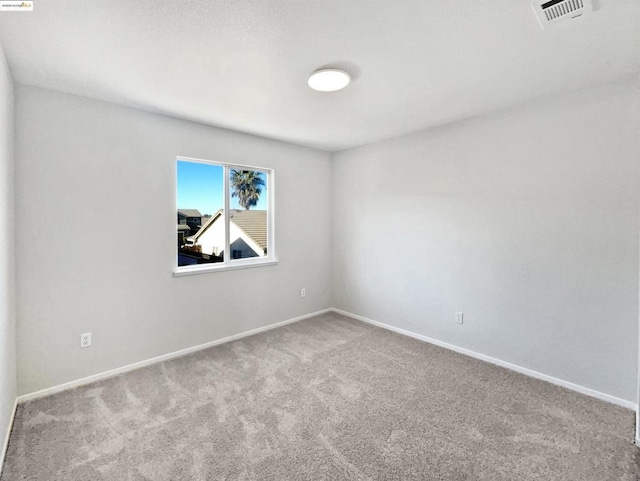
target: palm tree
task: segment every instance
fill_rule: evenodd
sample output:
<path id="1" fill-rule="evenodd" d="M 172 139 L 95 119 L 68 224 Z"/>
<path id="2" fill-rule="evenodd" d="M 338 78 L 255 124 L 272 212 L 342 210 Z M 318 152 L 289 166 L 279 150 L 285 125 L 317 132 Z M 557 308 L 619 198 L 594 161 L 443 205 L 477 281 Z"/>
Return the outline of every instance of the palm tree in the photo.
<path id="1" fill-rule="evenodd" d="M 245 170 L 231 170 L 231 187 L 233 188 L 232 197 L 238 197 L 239 205 L 247 210 L 256 206 L 259 200 L 260 195 L 262 192 L 262 188 L 265 184 L 264 180 L 258 172 Z"/>

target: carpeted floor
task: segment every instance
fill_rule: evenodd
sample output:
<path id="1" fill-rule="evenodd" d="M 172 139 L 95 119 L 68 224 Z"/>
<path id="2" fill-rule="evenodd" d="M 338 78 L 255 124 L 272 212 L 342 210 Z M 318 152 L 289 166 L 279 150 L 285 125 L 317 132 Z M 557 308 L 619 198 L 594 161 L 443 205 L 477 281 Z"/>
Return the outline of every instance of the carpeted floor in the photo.
<path id="1" fill-rule="evenodd" d="M 1 481 L 34 480 L 344 480 L 382 480 L 635 481 L 640 479 L 640 452 L 633 444 L 633 412 L 576 393 L 335 314 L 327 314 L 94 384 L 19 405 Z"/>

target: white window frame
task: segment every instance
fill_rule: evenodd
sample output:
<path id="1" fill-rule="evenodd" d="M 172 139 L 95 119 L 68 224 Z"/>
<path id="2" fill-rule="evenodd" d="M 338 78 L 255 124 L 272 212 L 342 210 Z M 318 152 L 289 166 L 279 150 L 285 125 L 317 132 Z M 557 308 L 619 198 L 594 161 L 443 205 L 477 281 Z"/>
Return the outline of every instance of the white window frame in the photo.
<path id="1" fill-rule="evenodd" d="M 175 169 L 176 175 L 174 183 L 175 189 L 175 205 L 177 211 L 177 173 L 179 161 L 199 163 L 223 167 L 223 202 L 225 225 L 225 233 L 224 262 L 186 266 L 177 266 L 177 254 L 174 250 L 174 276 L 181 276 L 248 268 L 275 265 L 279 262 L 276 255 L 275 242 L 275 169 L 247 165 L 201 159 L 182 156 L 177 156 L 175 162 Z M 230 174 L 232 170 L 250 170 L 266 174 L 267 202 L 267 256 L 236 259 L 231 259 L 230 234 L 230 218 L 229 214 L 231 201 L 230 182 Z M 175 219 L 175 209 L 173 215 Z"/>

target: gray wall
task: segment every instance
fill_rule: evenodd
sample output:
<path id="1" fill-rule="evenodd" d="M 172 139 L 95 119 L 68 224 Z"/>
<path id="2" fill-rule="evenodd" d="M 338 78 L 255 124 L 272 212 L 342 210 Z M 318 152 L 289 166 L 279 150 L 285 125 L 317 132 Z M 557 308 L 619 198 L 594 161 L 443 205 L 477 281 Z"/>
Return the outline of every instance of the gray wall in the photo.
<path id="1" fill-rule="evenodd" d="M 14 215 L 14 172 L 13 153 L 14 129 L 13 125 L 14 105 L 12 81 L 1 45 L 0 47 L 0 452 L 3 448 L 5 434 L 10 423 L 10 418 L 16 397 L 16 361 L 15 350 L 16 346 L 14 289 L 15 284 L 14 241 L 15 220 Z"/>
<path id="2" fill-rule="evenodd" d="M 637 395 L 639 177 L 637 164 L 639 104 L 635 82 L 628 81 L 534 103 L 494 114 L 336 154 L 333 167 L 330 154 L 45 90 L 18 86 L 16 98 L 17 226 L 17 281 L 19 393 L 23 394 L 333 306 L 634 402 Z M 278 266 L 177 278 L 171 276 L 175 258 L 175 155 L 267 166 L 276 168 Z M 79 333 L 93 332 L 94 347 L 79 350 Z M 466 312 L 463 326 L 453 323 L 454 310 Z M 299 287 L 307 287 L 307 298 L 299 299 Z"/>
<path id="3" fill-rule="evenodd" d="M 16 189 L 18 225 L 17 236 L 17 287 L 19 394 L 24 394 L 330 307 L 331 198 L 331 154 L 50 91 L 21 86 L 16 88 Z M 175 278 L 171 275 L 176 261 L 175 234 L 175 159 L 177 155 L 275 168 L 276 178 L 276 237 L 280 265 Z M 80 350 L 79 334 L 92 331 L 93 347 Z M 307 297 L 299 298 L 299 288 L 307 287 Z"/>
<path id="4" fill-rule="evenodd" d="M 590 388 L 635 403 L 637 395 L 639 186 L 638 163 L 638 91 L 636 81 L 628 81 L 546 100 L 502 112 L 339 153 L 334 159 L 334 303 L 338 308 Z M 464 325 L 454 323 L 454 311 L 465 311 Z"/>

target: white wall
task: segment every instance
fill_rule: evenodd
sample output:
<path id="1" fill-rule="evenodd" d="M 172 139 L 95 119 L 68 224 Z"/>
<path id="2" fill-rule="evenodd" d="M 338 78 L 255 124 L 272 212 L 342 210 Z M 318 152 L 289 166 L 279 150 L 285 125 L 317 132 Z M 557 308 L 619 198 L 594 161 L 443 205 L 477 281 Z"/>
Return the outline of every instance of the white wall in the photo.
<path id="1" fill-rule="evenodd" d="M 638 88 L 632 80 L 550 99 L 479 118 L 339 153 L 334 159 L 334 303 L 338 308 L 568 381 L 635 403 L 637 395 L 639 186 L 638 161 Z M 454 323 L 454 311 L 464 311 L 464 325 Z"/>
<path id="2" fill-rule="evenodd" d="M 12 81 L 1 45 L 0 48 L 0 471 L 3 458 L 3 449 L 16 397 L 16 358 L 15 309 L 14 288 L 15 284 L 14 241 L 14 174 L 13 151 L 14 129 L 13 125 L 14 103 Z"/>
<path id="3" fill-rule="evenodd" d="M 637 395 L 639 177 L 637 168 L 639 103 L 635 82 L 628 81 L 545 101 L 336 154 L 332 169 L 330 154 L 59 93 L 27 87 L 17 87 L 17 256 L 20 267 L 17 278 L 19 393 L 24 394 L 117 367 L 318 310 L 330 305 L 634 402 Z M 276 224 L 279 266 L 175 278 L 171 274 L 175 260 L 175 155 L 252 164 L 276 169 Z M 88 330 L 94 334 L 94 347 L 80 351 L 77 337 Z M 465 311 L 465 325 L 454 324 L 453 312 Z M 254 297 L 248 301 L 242 295 L 248 284 Z M 307 287 L 307 298 L 299 299 L 299 287 Z M 333 278 L 329 261 L 333 244 Z"/>
<path id="4" fill-rule="evenodd" d="M 217 220 L 213 221 L 213 224 L 208 227 L 206 231 L 199 236 L 195 244 L 201 246 L 201 252 L 208 254 L 220 255 L 220 253 L 224 251 L 225 245 L 225 239 L 224 226 L 226 222 L 224 212 Z"/>
<path id="5" fill-rule="evenodd" d="M 23 394 L 330 307 L 331 191 L 331 154 L 50 91 L 21 86 L 16 88 L 16 191 L 18 224 L 17 237 L 17 289 L 19 394 Z M 176 261 L 175 206 L 175 159 L 176 155 L 274 168 L 276 175 L 276 237 L 280 265 L 175 278 L 171 275 Z M 80 350 L 79 334 L 92 331 L 93 347 Z M 307 287 L 307 297 L 299 298 L 299 288 Z"/>

